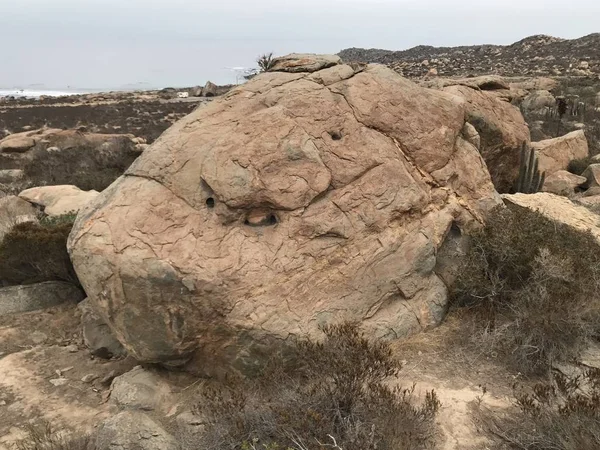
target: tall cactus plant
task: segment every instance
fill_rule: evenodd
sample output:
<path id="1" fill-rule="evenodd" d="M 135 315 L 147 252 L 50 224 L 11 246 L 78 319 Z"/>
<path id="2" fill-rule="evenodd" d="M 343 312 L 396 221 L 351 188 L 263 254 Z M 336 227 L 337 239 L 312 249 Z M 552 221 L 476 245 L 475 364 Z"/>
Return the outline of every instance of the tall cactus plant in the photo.
<path id="1" fill-rule="evenodd" d="M 523 143 L 521 150 L 521 154 L 519 174 L 515 190 L 517 192 L 529 194 L 539 192 L 542 188 L 545 181 L 545 172 L 540 173 L 538 165 L 538 159 L 533 149 L 529 149 L 527 144 Z"/>

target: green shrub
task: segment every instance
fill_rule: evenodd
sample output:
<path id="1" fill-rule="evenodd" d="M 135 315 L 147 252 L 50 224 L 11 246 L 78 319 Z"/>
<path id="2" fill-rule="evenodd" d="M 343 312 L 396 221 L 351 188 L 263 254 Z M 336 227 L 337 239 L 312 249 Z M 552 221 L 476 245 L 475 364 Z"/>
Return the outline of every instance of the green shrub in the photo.
<path id="1" fill-rule="evenodd" d="M 577 175 L 581 175 L 587 168 L 591 163 L 591 158 L 587 156 L 586 158 L 576 159 L 569 162 L 567 170 L 571 173 Z"/>
<path id="2" fill-rule="evenodd" d="M 471 236 L 471 245 L 451 294 L 451 303 L 454 309 L 461 309 L 465 318 L 464 332 L 471 336 L 473 343 L 489 354 L 498 355 L 519 371 L 529 374 L 546 371 L 551 363 L 573 357 L 586 342 L 596 337 L 600 326 L 600 258 L 597 241 L 589 234 L 577 232 L 565 225 L 552 222 L 538 213 L 522 208 L 498 208 L 490 217 L 485 227 Z"/>
<path id="3" fill-rule="evenodd" d="M 0 282 L 5 285 L 28 284 L 46 281 L 67 281 L 80 285 L 69 257 L 66 244 L 68 236 L 73 226 L 75 215 L 70 214 L 62 216 L 41 218 L 39 222 L 26 222 L 15 225 L 6 234 L 0 243 Z"/>
<path id="4" fill-rule="evenodd" d="M 293 367 L 280 358 L 275 358 L 262 375 L 252 381 L 230 376 L 223 385 L 206 391 L 197 409 L 208 422 L 207 429 L 198 448 L 209 449 L 265 449 L 280 450 L 293 449 L 342 448 L 346 450 L 387 450 L 420 449 L 433 440 L 434 418 L 440 405 L 434 392 L 428 392 L 423 405 L 416 405 L 412 395 L 414 387 L 406 389 L 390 386 L 389 382 L 397 377 L 401 367 L 386 343 L 374 343 L 365 338 L 354 323 L 322 328 L 326 338 L 321 343 L 309 340 L 298 343 L 294 350 Z"/>
<path id="5" fill-rule="evenodd" d="M 532 450 L 596 450 L 600 448 L 600 370 L 591 368 L 581 377 L 568 377 L 560 373 L 555 373 L 552 382 L 537 383 L 530 391 L 522 390 L 515 392 L 516 411 L 500 413 L 477 405 L 474 411 L 476 420 L 481 422 L 494 444 L 492 448 L 504 449 L 508 448 Z"/>

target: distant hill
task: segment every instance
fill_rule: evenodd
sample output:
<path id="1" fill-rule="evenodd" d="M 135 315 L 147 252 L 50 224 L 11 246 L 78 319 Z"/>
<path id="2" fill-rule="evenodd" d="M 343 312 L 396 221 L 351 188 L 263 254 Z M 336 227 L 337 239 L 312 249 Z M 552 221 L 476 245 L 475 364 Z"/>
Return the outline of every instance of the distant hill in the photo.
<path id="1" fill-rule="evenodd" d="M 418 46 L 407 50 L 399 51 L 372 49 L 351 48 L 342 50 L 338 55 L 347 62 L 385 63 L 406 77 L 420 77 L 429 73 L 444 76 L 463 76 L 489 74 L 496 74 L 506 76 L 573 75 L 580 76 L 600 74 L 600 32 L 580 38 L 571 40 L 542 35 L 531 36 L 508 46 L 494 45 L 482 45 L 451 47 Z"/>

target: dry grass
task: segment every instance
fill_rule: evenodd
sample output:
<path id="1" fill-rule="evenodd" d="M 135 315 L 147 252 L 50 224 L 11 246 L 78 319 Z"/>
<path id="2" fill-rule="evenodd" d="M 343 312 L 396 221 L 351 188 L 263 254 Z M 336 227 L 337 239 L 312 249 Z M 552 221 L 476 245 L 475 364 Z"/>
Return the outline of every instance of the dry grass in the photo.
<path id="1" fill-rule="evenodd" d="M 429 392 L 421 405 L 413 397 L 413 388 L 390 387 L 389 381 L 397 377 L 401 368 L 387 344 L 370 342 L 353 324 L 324 327 L 325 338 L 323 342 L 303 341 L 297 344 L 291 362 L 276 357 L 262 375 L 252 380 L 229 378 L 225 384 L 207 392 L 196 410 L 207 419 L 207 430 L 198 446 L 206 450 L 235 449 L 308 450 L 324 448 L 342 448 L 346 450 L 395 450 L 427 448 L 434 440 L 434 419 L 440 405 L 434 392 Z"/>
<path id="2" fill-rule="evenodd" d="M 15 446 L 16 450 L 90 450 L 90 439 L 88 435 L 79 434 L 55 429 L 50 422 L 45 421 L 38 424 L 29 425 L 26 430 L 27 436 L 23 439 L 17 442 Z"/>

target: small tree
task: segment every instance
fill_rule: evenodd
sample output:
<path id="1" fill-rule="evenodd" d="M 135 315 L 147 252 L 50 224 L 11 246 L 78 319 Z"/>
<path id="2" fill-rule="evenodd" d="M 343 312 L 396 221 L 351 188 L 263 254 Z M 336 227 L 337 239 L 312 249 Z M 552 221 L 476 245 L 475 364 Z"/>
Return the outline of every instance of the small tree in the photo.
<path id="1" fill-rule="evenodd" d="M 272 68 L 274 64 L 273 52 L 270 52 L 272 53 L 260 55 L 257 59 L 257 65 L 258 63 L 260 73 L 265 72 L 267 72 L 272 69 Z"/>

